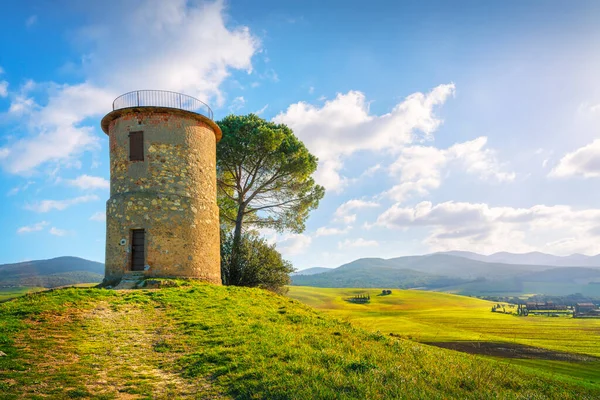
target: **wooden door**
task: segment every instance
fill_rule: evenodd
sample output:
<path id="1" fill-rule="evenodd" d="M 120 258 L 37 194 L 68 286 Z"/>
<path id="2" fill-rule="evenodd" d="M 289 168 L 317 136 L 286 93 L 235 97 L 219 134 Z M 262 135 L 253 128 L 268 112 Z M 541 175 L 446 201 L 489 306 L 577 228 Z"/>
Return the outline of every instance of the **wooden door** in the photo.
<path id="1" fill-rule="evenodd" d="M 131 264 L 131 271 L 143 271 L 145 264 L 145 233 L 144 229 L 133 229 L 132 232 L 132 241 Z"/>

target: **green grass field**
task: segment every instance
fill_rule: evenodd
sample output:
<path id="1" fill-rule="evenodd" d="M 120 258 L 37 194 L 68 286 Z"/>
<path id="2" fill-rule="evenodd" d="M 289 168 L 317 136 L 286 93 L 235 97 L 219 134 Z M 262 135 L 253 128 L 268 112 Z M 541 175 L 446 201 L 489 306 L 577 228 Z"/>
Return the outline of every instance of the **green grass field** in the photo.
<path id="1" fill-rule="evenodd" d="M 40 287 L 32 287 L 24 286 L 22 287 L 0 287 L 0 302 L 6 301 L 15 298 L 25 295 L 29 293 L 33 293 L 42 291 L 49 290 L 48 288 Z M 97 285 L 97 283 L 81 283 L 77 284 L 68 285 L 68 287 L 74 287 L 85 288 L 92 287 Z"/>
<path id="2" fill-rule="evenodd" d="M 373 331 L 396 335 L 420 342 L 480 341 L 491 342 L 507 342 L 578 354 L 600 357 L 600 319 L 575 319 L 568 317 L 555 317 L 535 316 L 523 317 L 491 312 L 491 308 L 494 303 L 474 298 L 443 293 L 413 290 L 394 290 L 390 296 L 377 296 L 382 290 L 368 289 L 334 289 L 291 286 L 287 295 L 340 319 Z M 532 370 L 569 379 L 573 378 L 600 385 L 600 361 L 580 363 L 540 360 L 510 359 L 510 363 Z M 355 304 L 344 300 L 349 297 L 369 292 L 371 299 L 370 304 Z"/>
<path id="3" fill-rule="evenodd" d="M 0 288 L 0 302 L 4 301 L 30 293 L 45 290 L 45 288 L 31 287 L 11 287 L 7 288 Z"/>
<path id="4" fill-rule="evenodd" d="M 594 399 L 600 397 L 600 388 L 560 381 L 471 355 L 424 345 L 411 341 L 371 332 L 334 318 L 294 300 L 257 289 L 226 287 L 180 282 L 180 287 L 151 290 L 117 291 L 98 289 L 66 289 L 23 296 L 0 305 L 0 350 L 7 354 L 0 358 L 0 399 L 28 398 L 159 399 L 165 398 L 308 399 L 484 399 L 499 398 L 522 399 Z"/>

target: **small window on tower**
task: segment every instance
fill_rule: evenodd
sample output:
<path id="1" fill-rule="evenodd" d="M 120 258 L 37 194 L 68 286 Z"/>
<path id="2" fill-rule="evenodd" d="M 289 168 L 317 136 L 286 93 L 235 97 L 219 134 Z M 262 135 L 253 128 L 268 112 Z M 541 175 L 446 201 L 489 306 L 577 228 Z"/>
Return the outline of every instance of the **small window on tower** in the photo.
<path id="1" fill-rule="evenodd" d="M 135 132 L 129 132 L 129 155 L 130 161 L 144 161 L 143 135 L 143 131 L 137 131 Z"/>

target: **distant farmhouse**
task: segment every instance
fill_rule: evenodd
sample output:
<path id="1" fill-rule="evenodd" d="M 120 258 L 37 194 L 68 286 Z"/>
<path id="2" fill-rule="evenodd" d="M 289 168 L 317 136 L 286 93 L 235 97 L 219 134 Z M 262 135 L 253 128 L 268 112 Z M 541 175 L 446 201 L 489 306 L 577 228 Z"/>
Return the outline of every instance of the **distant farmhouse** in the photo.
<path id="1" fill-rule="evenodd" d="M 536 310 L 542 310 L 546 311 L 553 310 L 567 310 L 568 307 L 565 305 L 559 305 L 552 302 L 527 302 L 526 305 L 527 309 L 531 311 Z"/>
<path id="2" fill-rule="evenodd" d="M 593 317 L 600 318 L 600 310 L 595 304 L 591 303 L 577 303 L 575 306 L 574 314 L 573 316 L 577 318 L 586 318 Z"/>

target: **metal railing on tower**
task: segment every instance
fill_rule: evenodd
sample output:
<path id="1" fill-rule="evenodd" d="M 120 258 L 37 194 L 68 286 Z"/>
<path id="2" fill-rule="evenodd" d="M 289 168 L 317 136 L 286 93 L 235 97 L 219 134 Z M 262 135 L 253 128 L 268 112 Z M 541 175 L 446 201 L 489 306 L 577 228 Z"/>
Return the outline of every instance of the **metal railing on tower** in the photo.
<path id="1" fill-rule="evenodd" d="M 192 112 L 203 115 L 213 120 L 213 113 L 210 107 L 205 103 L 193 97 L 183 94 L 175 92 L 158 90 L 139 90 L 124 94 L 116 98 L 113 103 L 113 110 L 136 107 L 162 107 L 179 109 Z"/>

